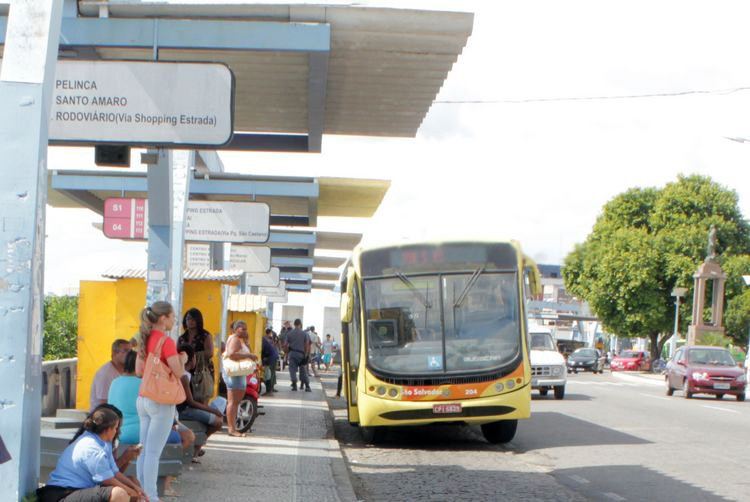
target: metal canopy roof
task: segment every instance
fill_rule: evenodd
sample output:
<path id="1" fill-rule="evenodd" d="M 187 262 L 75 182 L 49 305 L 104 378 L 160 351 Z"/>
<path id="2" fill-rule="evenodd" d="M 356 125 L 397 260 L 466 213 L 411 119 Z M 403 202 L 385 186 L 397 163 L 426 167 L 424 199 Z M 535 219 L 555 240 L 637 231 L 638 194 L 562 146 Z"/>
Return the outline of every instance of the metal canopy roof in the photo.
<path id="1" fill-rule="evenodd" d="M 285 23 L 314 23 L 330 25 L 330 53 L 324 106 L 323 133 L 344 134 L 413 137 L 472 31 L 473 13 L 444 12 L 331 5 L 276 5 L 227 2 L 202 4 L 171 2 L 160 0 L 80 0 L 79 9 L 82 16 L 98 16 L 102 6 L 108 7 L 110 18 L 158 18 L 223 19 Z M 308 133 L 308 54 L 277 51 L 262 52 L 162 49 L 159 57 L 166 60 L 205 60 L 224 61 L 234 70 L 237 80 L 235 128 L 242 131 L 289 133 Z M 151 50 L 132 50 L 125 48 L 98 49 L 101 57 L 108 59 L 151 59 Z"/>
<path id="2" fill-rule="evenodd" d="M 228 148 L 266 150 L 321 151 L 322 134 L 333 134 L 406 137 L 414 136 L 471 33 L 474 18 L 471 13 L 392 9 L 344 5 L 246 4 L 229 1 L 217 4 L 156 0 L 80 0 L 78 18 L 63 18 L 61 45 L 61 58 L 153 60 L 155 52 L 159 60 L 225 62 L 236 76 L 235 133 L 263 134 L 259 136 L 237 134 Z M 4 18 L 0 18 L 0 44 L 4 43 Z"/>

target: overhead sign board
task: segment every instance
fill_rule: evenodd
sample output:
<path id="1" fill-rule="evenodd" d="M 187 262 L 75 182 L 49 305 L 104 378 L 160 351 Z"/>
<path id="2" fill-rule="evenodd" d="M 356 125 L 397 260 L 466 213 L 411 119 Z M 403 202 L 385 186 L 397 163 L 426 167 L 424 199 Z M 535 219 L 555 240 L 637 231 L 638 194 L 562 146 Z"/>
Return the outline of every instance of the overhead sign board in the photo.
<path id="1" fill-rule="evenodd" d="M 268 273 L 246 273 L 245 275 L 246 285 L 250 287 L 273 287 L 278 286 L 280 279 L 280 269 L 277 267 L 272 267 Z"/>
<path id="2" fill-rule="evenodd" d="M 221 146 L 230 141 L 233 131 L 234 76 L 226 65 L 215 63 L 200 63 L 96 60 L 98 61 L 58 61 L 55 74 L 54 87 L 49 126 L 49 138 L 52 142 L 75 143 L 116 143 L 142 145 Z"/>
<path id="3" fill-rule="evenodd" d="M 273 287 L 258 287 L 258 294 L 264 296 L 271 297 L 284 295 L 286 292 L 286 281 L 281 280 L 278 285 L 279 286 Z"/>
<path id="4" fill-rule="evenodd" d="M 268 241 L 270 230 L 270 207 L 264 203 L 240 202 L 188 201 L 186 210 L 185 229 L 185 241 L 194 241 L 252 243 L 262 243 Z M 146 239 L 148 235 L 148 199 L 118 198 L 105 199 L 103 231 L 106 237 L 122 239 Z"/>
<path id="5" fill-rule="evenodd" d="M 185 223 L 185 240 L 202 241 L 248 243 L 263 243 L 268 241 L 270 229 L 270 206 L 265 203 L 243 202 L 205 201 L 190 201 L 187 205 Z"/>
<path id="6" fill-rule="evenodd" d="M 104 207 L 104 218 L 103 231 L 105 235 L 110 238 L 127 239 L 146 239 L 148 230 L 148 205 L 146 199 L 119 198 L 110 198 L 105 200 Z"/>
<path id="7" fill-rule="evenodd" d="M 187 269 L 200 270 L 211 270 L 212 266 L 211 253 L 211 249 L 210 244 L 196 244 L 186 244 L 186 251 L 185 260 Z"/>
<path id="8" fill-rule="evenodd" d="M 258 273 L 270 271 L 271 265 L 271 252 L 270 248 L 261 246 L 249 246 L 231 245 L 230 252 L 230 257 L 231 269 L 242 270 L 246 272 L 251 272 Z"/>
<path id="9" fill-rule="evenodd" d="M 271 303 L 287 303 L 288 301 L 288 293 L 286 292 L 285 291 L 284 295 L 271 297 L 266 297 L 266 301 L 270 302 Z"/>

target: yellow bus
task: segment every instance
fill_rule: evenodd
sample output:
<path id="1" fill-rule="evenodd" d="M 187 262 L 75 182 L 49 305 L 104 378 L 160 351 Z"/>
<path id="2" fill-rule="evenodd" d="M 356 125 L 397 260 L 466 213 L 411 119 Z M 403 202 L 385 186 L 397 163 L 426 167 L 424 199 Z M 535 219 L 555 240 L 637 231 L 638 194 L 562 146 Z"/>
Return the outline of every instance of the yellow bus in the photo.
<path id="1" fill-rule="evenodd" d="M 534 262 L 523 254 L 517 242 L 452 241 L 365 247 L 358 246 L 345 266 L 341 279 L 342 368 L 349 423 L 359 426 L 367 443 L 383 440 L 385 427 L 455 422 L 478 424 L 489 443 L 506 443 L 514 437 L 518 420 L 530 417 L 530 369 L 524 298 L 541 294 L 538 270 Z"/>

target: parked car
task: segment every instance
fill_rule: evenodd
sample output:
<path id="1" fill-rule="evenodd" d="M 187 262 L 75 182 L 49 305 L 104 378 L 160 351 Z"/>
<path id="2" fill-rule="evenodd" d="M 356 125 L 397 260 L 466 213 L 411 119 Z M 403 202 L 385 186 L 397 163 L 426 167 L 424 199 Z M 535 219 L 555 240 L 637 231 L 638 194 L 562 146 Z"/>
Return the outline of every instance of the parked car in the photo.
<path id="1" fill-rule="evenodd" d="M 546 396 L 551 388 L 554 392 L 555 399 L 563 399 L 565 394 L 566 374 L 566 365 L 564 357 L 559 352 L 550 331 L 538 331 L 544 328 L 536 328 L 537 331 L 530 327 L 530 356 L 532 380 L 531 381 L 532 389 L 538 389 L 541 396 Z"/>
<path id="2" fill-rule="evenodd" d="M 591 371 L 594 373 L 603 373 L 605 362 L 605 358 L 598 349 L 591 348 L 578 348 L 568 357 L 567 364 L 568 372 Z"/>
<path id="3" fill-rule="evenodd" d="M 667 388 L 667 395 L 671 396 L 678 389 L 682 389 L 683 395 L 687 400 L 695 394 L 712 394 L 719 400 L 726 394 L 735 396 L 738 401 L 745 401 L 746 378 L 744 370 L 738 366 L 728 349 L 718 347 L 700 346 L 690 346 L 680 348 L 668 363 L 665 379 Z"/>
<path id="4" fill-rule="evenodd" d="M 650 367 L 650 355 L 648 351 L 626 350 L 614 357 L 610 363 L 610 367 L 612 371 L 619 371 L 623 370 L 628 371 L 648 371 Z"/>

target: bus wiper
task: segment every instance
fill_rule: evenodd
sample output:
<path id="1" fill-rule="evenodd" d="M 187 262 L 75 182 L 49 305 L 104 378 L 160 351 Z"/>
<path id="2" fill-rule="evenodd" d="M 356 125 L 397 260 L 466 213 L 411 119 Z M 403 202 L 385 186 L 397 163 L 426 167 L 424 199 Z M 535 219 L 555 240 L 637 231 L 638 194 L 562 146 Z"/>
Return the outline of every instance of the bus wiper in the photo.
<path id="1" fill-rule="evenodd" d="M 405 275 L 399 271 L 396 271 L 395 274 L 412 292 L 416 296 L 426 309 L 431 309 L 432 307 L 431 303 L 427 299 Z"/>
<path id="2" fill-rule="evenodd" d="M 468 295 L 469 291 L 474 285 L 477 281 L 480 276 L 484 271 L 484 267 L 480 266 L 473 274 L 470 278 L 465 287 L 458 297 L 454 303 L 453 308 L 459 308 L 463 303 Z"/>

